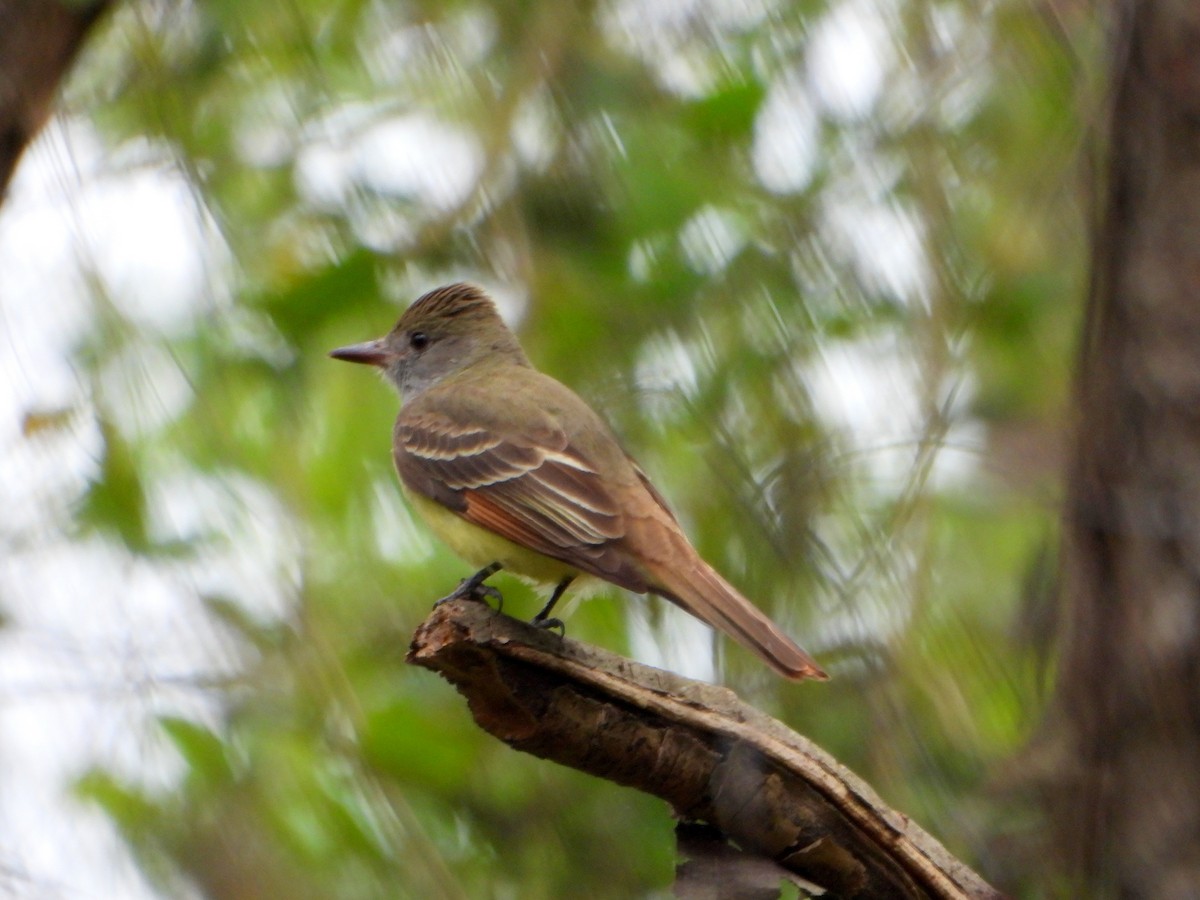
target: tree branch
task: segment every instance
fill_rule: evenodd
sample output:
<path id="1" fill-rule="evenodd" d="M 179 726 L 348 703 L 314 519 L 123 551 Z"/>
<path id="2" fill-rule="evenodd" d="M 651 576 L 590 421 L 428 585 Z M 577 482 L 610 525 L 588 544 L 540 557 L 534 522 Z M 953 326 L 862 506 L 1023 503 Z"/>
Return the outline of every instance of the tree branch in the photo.
<path id="1" fill-rule="evenodd" d="M 811 742 L 742 702 L 728 689 L 686 679 L 547 632 L 502 615 L 478 602 L 460 601 L 437 606 L 414 635 L 407 661 L 439 673 L 464 695 L 477 724 L 512 747 L 666 799 L 681 819 L 707 821 L 744 850 L 763 856 L 842 897 L 999 898 L 999 893 L 905 816 L 886 807 L 871 788 Z"/>
<path id="2" fill-rule="evenodd" d="M 2 200 L 21 154 L 49 117 L 57 88 L 76 56 L 89 30 L 108 7 L 110 0 L 80 0 L 76 2 L 53 0 L 0 0 L 0 196 Z"/>

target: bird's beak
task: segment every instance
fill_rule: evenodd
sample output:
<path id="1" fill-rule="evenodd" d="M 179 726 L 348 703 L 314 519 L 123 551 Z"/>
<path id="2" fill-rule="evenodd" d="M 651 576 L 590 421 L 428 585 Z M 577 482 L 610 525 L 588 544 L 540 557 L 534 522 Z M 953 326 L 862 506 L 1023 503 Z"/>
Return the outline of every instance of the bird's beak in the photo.
<path id="1" fill-rule="evenodd" d="M 372 341 L 351 345 L 333 350 L 328 354 L 333 358 L 346 361 L 383 367 L 388 363 L 392 355 L 386 347 L 383 338 Z"/>

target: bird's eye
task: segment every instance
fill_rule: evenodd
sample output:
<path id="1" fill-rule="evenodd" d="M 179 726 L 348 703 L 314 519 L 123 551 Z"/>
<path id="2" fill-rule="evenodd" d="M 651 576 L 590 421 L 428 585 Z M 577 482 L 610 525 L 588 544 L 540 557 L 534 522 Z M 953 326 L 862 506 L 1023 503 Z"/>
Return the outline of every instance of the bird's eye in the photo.
<path id="1" fill-rule="evenodd" d="M 419 331 L 411 333 L 409 340 L 411 347 L 417 350 L 422 350 L 430 343 L 430 337 L 424 332 Z"/>

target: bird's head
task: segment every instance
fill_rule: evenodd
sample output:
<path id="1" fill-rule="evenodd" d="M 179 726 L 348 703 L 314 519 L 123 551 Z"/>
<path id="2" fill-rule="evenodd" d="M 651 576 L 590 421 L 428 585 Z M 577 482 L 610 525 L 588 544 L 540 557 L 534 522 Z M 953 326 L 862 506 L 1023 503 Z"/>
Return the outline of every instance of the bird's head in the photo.
<path id="1" fill-rule="evenodd" d="M 405 311 L 393 329 L 383 338 L 336 349 L 329 354 L 332 358 L 377 366 L 406 401 L 439 382 L 473 366 L 495 362 L 525 365 L 529 364 L 515 336 L 503 322 L 493 302 L 481 288 L 467 283 L 455 283 L 431 291 L 422 296 Z"/>

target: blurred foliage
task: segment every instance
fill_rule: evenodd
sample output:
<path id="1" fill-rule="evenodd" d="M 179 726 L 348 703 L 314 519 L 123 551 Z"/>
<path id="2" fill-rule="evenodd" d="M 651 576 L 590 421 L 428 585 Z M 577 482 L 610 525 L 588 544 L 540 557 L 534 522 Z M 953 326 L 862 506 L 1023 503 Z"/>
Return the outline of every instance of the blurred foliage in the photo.
<path id="1" fill-rule="evenodd" d="M 1083 272 L 1080 147 L 1092 111 L 1099 31 L 1087 4 L 902 0 L 558 3 L 295 0 L 287 4 L 198 1 L 123 4 L 75 73 L 65 108 L 92 121 L 116 160 L 184 175 L 202 220 L 216 232 L 203 296 L 182 326 L 159 329 L 99 297 L 77 364 L 94 383 L 104 462 L 77 510 L 77 526 L 159 566 L 218 560 L 239 547 L 262 564 L 204 605 L 234 660 L 234 674 L 208 686 L 221 714 L 206 722 L 164 714 L 159 735 L 183 763 L 170 786 L 96 769 L 77 788 L 106 811 L 164 896 L 189 883 L 213 897 L 663 897 L 673 877 L 672 821 L 663 804 L 514 753 L 476 730 L 450 688 L 403 663 L 407 634 L 466 570 L 413 523 L 392 480 L 387 445 L 397 400 L 363 371 L 327 360 L 329 348 L 379 335 L 418 293 L 455 278 L 475 279 L 495 292 L 535 361 L 603 409 L 678 511 L 702 553 L 797 636 L 836 676 L 828 685 L 784 685 L 736 648 L 718 645 L 719 679 L 825 747 L 1007 891 L 1035 894 L 1036 872 L 1017 850 L 1039 824 L 997 784 L 1039 716 L 1045 667 L 1025 622 L 1045 591 L 1024 591 L 1053 536 L 1057 459 Z M 571 609 L 569 633 L 627 653 L 678 628 L 657 603 L 613 595 Z M 107 383 L 163 351 L 186 379 L 186 399 L 161 420 L 134 424 Z M 239 510 L 173 534 L 155 505 L 199 491 Z M 511 612 L 532 615 L 535 599 L 501 576 Z"/>

